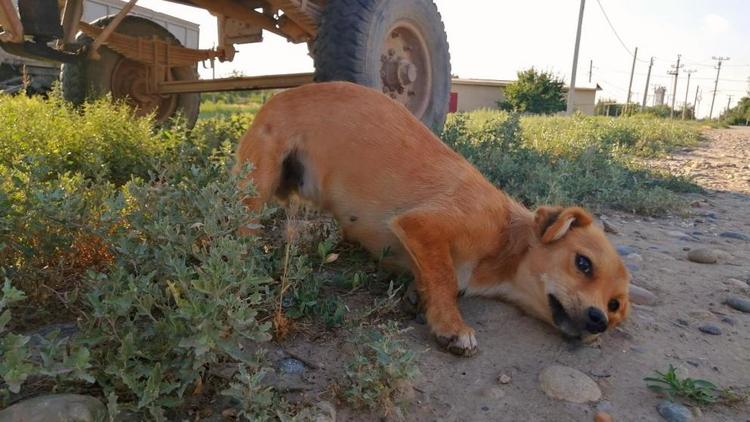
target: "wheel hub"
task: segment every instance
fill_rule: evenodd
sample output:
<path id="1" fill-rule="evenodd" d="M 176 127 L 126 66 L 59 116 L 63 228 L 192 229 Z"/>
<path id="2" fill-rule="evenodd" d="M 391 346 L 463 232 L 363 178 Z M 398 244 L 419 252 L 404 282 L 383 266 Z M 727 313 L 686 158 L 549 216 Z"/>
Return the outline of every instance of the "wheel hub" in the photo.
<path id="1" fill-rule="evenodd" d="M 421 118 L 427 109 L 431 95 L 432 71 L 429 51 L 423 35 L 413 24 L 405 20 L 396 22 L 387 33 L 386 39 L 381 50 L 381 65 L 380 76 L 383 92 L 395 100 L 403 104 L 417 117 Z"/>
<path id="2" fill-rule="evenodd" d="M 153 113 L 157 122 L 161 123 L 165 121 L 177 110 L 177 95 L 160 95 L 149 92 L 148 85 L 150 74 L 148 66 L 122 57 L 114 67 L 111 78 L 111 91 L 114 100 L 123 100 L 134 109 L 137 116 L 145 116 Z"/>

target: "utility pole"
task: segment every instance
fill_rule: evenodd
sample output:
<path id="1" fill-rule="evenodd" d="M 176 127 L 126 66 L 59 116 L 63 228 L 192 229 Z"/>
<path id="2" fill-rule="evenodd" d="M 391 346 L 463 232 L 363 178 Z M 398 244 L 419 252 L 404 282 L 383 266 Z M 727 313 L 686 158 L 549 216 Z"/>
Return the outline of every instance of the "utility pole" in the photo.
<path id="1" fill-rule="evenodd" d="M 732 95 L 730 95 L 729 94 L 728 99 L 727 105 L 725 113 L 728 113 L 730 109 L 730 102 L 731 104 Z"/>
<path id="2" fill-rule="evenodd" d="M 718 61 L 717 69 L 717 73 L 713 93 L 710 111 L 709 116 L 709 121 L 712 117 L 712 114 L 716 95 L 719 78 L 721 66 L 722 62 L 731 59 L 728 57 L 721 57 L 713 56 L 712 59 Z"/>
<path id="3" fill-rule="evenodd" d="M 692 73 L 696 72 L 696 70 L 685 70 L 685 72 L 688 75 L 686 89 L 685 98 L 682 115 L 682 120 L 685 120 L 687 111 L 688 104 L 687 99 L 688 101 L 688 96 L 690 84 L 690 78 Z"/>
<path id="4" fill-rule="evenodd" d="M 653 57 L 650 58 L 650 59 L 646 83 L 642 104 L 642 109 L 645 109 L 646 105 L 647 98 L 650 80 L 650 77 L 653 64 Z"/>
<path id="5" fill-rule="evenodd" d="M 568 92 L 567 110 L 567 114 L 572 114 L 574 110 L 575 88 L 576 75 L 578 58 L 582 26 L 582 21 L 584 13 L 585 0 L 581 0 L 580 5 L 579 16 L 577 28 L 576 43 L 575 43 L 573 63 L 571 76 L 571 80 Z"/>
<path id="6" fill-rule="evenodd" d="M 699 95 L 700 85 L 696 86 L 696 89 L 694 101 L 694 119 L 698 120 L 697 119 L 697 114 L 699 98 Z"/>
<path id="7" fill-rule="evenodd" d="M 588 78 L 588 82 L 591 83 L 592 79 L 592 71 L 593 65 L 593 61 L 591 58 L 590 62 Z"/>
<path id="8" fill-rule="evenodd" d="M 680 62 L 681 58 L 681 54 L 678 54 L 677 61 L 676 65 L 671 66 L 675 70 L 666 72 L 670 75 L 674 75 L 674 81 L 672 93 L 672 98 L 670 114 L 670 119 L 674 118 L 674 109 L 676 97 L 676 91 L 678 78 L 679 74 L 679 70 L 681 67 Z"/>
<path id="9" fill-rule="evenodd" d="M 629 82 L 627 100 L 626 99 L 625 110 L 627 111 L 630 105 L 631 92 L 632 88 L 632 84 L 634 73 L 635 66 L 637 58 L 638 48 L 639 47 L 635 47 L 631 69 L 631 72 Z"/>

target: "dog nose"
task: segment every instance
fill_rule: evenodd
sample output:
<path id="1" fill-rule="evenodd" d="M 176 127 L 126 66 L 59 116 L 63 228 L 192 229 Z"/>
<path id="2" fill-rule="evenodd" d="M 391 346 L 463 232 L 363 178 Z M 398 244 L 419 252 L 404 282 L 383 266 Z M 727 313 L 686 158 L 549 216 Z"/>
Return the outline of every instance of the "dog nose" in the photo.
<path id="1" fill-rule="evenodd" d="M 597 308 L 593 307 L 588 307 L 587 314 L 588 320 L 586 323 L 586 330 L 591 333 L 595 334 L 603 332 L 607 329 L 608 320 L 606 315 L 602 311 Z"/>

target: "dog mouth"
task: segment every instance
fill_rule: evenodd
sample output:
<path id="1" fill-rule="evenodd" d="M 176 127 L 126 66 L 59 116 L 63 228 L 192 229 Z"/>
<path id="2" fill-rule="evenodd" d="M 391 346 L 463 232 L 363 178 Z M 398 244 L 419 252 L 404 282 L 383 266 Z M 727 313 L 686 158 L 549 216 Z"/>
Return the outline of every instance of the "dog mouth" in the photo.
<path id="1" fill-rule="evenodd" d="M 548 294 L 548 300 L 554 324 L 562 333 L 566 337 L 570 339 L 581 339 L 582 334 L 575 323 L 556 296 L 552 294 Z"/>

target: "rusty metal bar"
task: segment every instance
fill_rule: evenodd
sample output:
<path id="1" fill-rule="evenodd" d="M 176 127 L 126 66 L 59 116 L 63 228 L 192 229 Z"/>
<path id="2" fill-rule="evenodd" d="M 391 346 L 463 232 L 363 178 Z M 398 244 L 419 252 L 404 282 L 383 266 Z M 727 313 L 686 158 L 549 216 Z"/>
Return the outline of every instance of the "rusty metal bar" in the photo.
<path id="1" fill-rule="evenodd" d="M 0 32 L 0 41 L 11 43 L 22 43 L 24 39 L 23 32 L 23 27 L 19 17 L 14 6 L 11 2 L 11 0 L 0 0 L 0 25 L 3 28 L 3 32 Z"/>
<path id="2" fill-rule="evenodd" d="M 313 73 L 298 73 L 296 74 L 290 74 L 270 75 L 251 77 L 246 77 L 226 78 L 211 80 L 181 81 L 164 82 L 159 85 L 157 94 L 173 94 L 226 91 L 243 90 L 256 90 L 290 88 L 314 82 Z"/>
<path id="3" fill-rule="evenodd" d="M 65 4 L 63 15 L 62 24 L 64 32 L 64 36 L 62 40 L 63 45 L 67 45 L 73 43 L 75 40 L 76 33 L 78 32 L 78 24 L 81 19 L 83 10 L 83 0 L 67 0 Z"/>
<path id="4" fill-rule="evenodd" d="M 89 54 L 89 58 L 93 60 L 98 60 L 102 57 L 98 53 L 98 48 L 106 41 L 119 25 L 125 17 L 135 5 L 138 0 L 130 0 L 115 16 L 113 19 L 95 39 L 90 46 Z"/>

